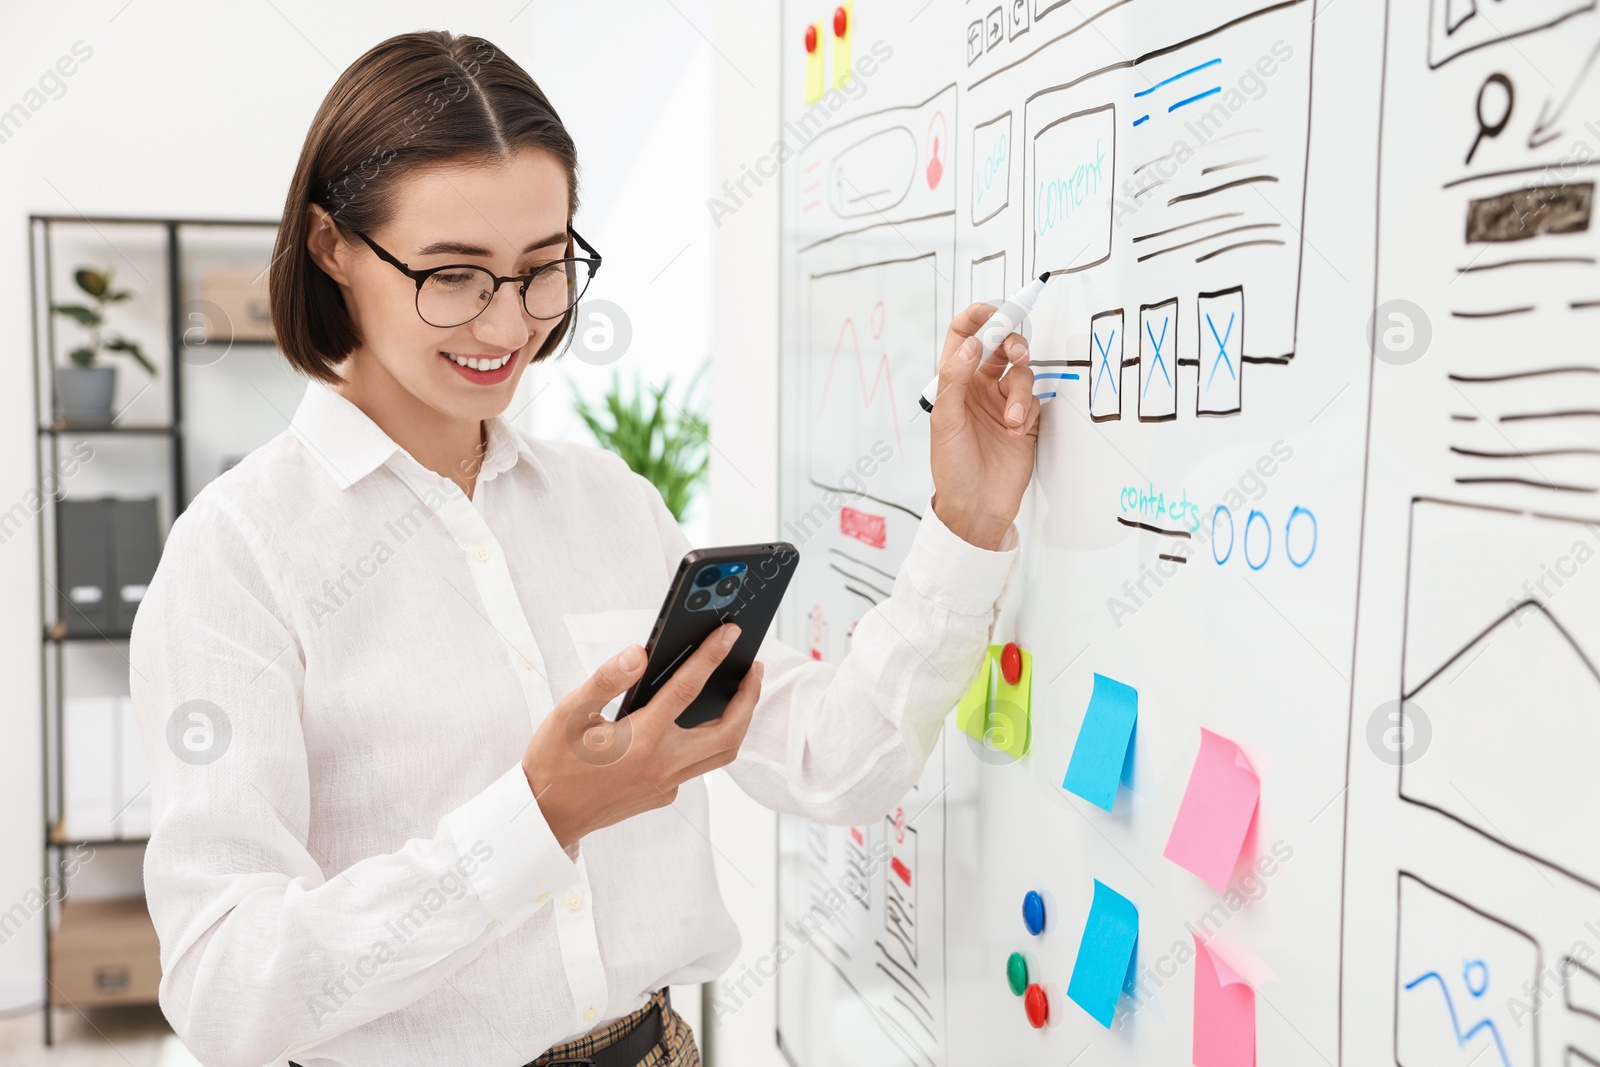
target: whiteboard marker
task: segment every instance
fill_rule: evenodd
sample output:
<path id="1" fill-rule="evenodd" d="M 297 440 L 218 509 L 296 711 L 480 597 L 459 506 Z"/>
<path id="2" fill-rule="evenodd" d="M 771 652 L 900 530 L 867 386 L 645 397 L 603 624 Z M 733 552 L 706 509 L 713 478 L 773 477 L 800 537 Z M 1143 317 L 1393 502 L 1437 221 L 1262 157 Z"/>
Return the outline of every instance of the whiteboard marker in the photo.
<path id="1" fill-rule="evenodd" d="M 987 361 L 1002 341 L 1019 327 L 1026 316 L 1033 308 L 1051 274 L 1047 271 L 1028 283 L 1002 304 L 980 328 L 976 335 L 981 343 L 979 366 Z M 940 380 L 935 376 L 920 394 L 919 403 L 924 411 L 932 412 Z"/>

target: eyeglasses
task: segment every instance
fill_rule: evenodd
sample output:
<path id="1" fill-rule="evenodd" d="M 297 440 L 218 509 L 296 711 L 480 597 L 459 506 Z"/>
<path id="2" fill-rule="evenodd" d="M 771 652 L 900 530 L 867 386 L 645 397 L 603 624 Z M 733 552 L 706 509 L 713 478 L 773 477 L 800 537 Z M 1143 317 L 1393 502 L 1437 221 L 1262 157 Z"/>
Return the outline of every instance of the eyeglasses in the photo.
<path id="1" fill-rule="evenodd" d="M 601 265 L 601 255 L 568 224 L 567 232 L 589 256 L 563 258 L 541 265 L 528 274 L 501 277 L 481 266 L 469 264 L 450 264 L 419 271 L 407 266 L 361 231 L 353 231 L 382 259 L 413 280 L 417 285 L 416 308 L 423 321 L 438 328 L 451 328 L 469 322 L 487 308 L 503 283 L 520 283 L 520 293 L 526 313 L 543 321 L 562 317 L 576 305 Z"/>

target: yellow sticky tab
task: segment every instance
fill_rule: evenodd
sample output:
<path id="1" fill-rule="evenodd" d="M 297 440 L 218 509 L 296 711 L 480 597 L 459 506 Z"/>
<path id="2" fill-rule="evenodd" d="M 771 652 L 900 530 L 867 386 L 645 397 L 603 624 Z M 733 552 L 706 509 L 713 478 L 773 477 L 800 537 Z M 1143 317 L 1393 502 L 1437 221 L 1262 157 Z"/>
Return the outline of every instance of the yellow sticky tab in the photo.
<path id="1" fill-rule="evenodd" d="M 998 676 L 994 703 L 989 715 L 988 738 L 991 746 L 1018 759 L 1028 750 L 1031 728 L 1031 691 L 1032 657 L 1028 651 L 1019 649 L 1021 665 L 1017 683 L 1013 686 L 1007 683 L 1003 675 Z M 991 659 L 998 659 L 1004 646 L 991 646 Z"/>
<path id="2" fill-rule="evenodd" d="M 830 28 L 824 22 L 812 23 L 810 37 L 815 43 L 815 47 L 808 51 L 806 58 L 805 89 L 804 103 L 809 104 L 814 103 L 822 98 L 825 86 L 825 50 L 824 45 Z"/>
<path id="3" fill-rule="evenodd" d="M 834 88 L 842 90 L 853 75 L 853 38 L 854 28 L 852 3 L 848 0 L 837 8 L 833 18 L 837 19 L 839 9 L 843 12 L 844 32 L 833 36 L 833 54 Z M 838 28 L 830 25 L 830 29 Z"/>
<path id="4" fill-rule="evenodd" d="M 957 725 L 960 730 L 981 742 L 988 727 L 990 682 L 995 661 L 992 650 L 985 653 L 976 678 L 969 690 L 962 696 L 957 709 Z"/>

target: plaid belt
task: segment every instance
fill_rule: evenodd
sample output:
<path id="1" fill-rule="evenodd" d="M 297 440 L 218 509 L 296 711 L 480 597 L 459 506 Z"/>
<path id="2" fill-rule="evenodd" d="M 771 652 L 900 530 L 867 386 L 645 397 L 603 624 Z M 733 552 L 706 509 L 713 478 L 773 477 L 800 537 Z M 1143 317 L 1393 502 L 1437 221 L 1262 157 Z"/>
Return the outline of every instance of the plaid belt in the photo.
<path id="1" fill-rule="evenodd" d="M 600 1030 L 547 1050 L 525 1067 L 682 1067 L 700 1067 L 700 1059 L 691 1029 L 671 1007 L 668 987 L 663 987 L 652 994 L 647 1004 L 631 1014 L 615 1020 Z"/>
<path id="2" fill-rule="evenodd" d="M 603 1029 L 549 1049 L 525 1067 L 688 1067 L 702 1067 L 691 1027 L 671 1007 L 668 987 L 662 987 L 653 994 L 645 1006 L 608 1024 Z M 300 1067 L 291 1061 L 289 1067 Z"/>

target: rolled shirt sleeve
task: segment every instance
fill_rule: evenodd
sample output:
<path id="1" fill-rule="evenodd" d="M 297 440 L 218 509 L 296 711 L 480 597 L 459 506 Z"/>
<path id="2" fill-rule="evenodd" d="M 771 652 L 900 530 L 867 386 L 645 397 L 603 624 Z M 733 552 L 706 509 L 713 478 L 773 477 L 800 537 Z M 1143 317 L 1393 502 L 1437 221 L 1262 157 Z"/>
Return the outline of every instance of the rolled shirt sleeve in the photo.
<path id="1" fill-rule="evenodd" d="M 817 661 L 768 634 L 758 657 L 766 666 L 762 694 L 738 757 L 726 770 L 746 793 L 767 807 L 833 824 L 856 825 L 887 813 L 918 780 L 950 710 L 975 678 L 1018 561 L 1019 536 L 1013 524 L 995 552 L 969 544 L 944 525 L 929 503 L 888 598 L 864 614 L 855 627 L 848 653 L 838 665 Z M 690 546 L 652 485 L 640 477 L 640 486 L 652 499 L 669 574 Z"/>

